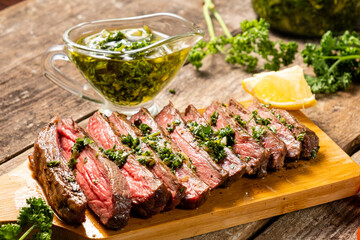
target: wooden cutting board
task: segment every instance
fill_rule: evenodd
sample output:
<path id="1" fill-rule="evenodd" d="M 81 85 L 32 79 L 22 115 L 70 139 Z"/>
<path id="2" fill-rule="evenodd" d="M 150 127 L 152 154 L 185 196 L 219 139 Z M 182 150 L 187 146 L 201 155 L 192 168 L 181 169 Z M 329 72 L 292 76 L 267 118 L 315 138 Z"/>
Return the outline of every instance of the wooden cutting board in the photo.
<path id="1" fill-rule="evenodd" d="M 360 167 L 319 128 L 300 111 L 294 111 L 293 114 L 303 123 L 317 134 L 320 139 L 320 150 L 316 159 L 309 161 L 303 161 L 287 164 L 286 168 L 280 171 L 268 174 L 265 178 L 259 179 L 242 178 L 235 182 L 227 188 L 213 190 L 205 204 L 194 210 L 185 210 L 177 209 L 156 215 L 149 219 L 131 218 L 128 225 L 124 229 L 116 231 L 107 229 L 100 224 L 95 216 L 89 210 L 86 215 L 86 221 L 80 226 L 74 227 L 66 224 L 54 217 L 55 232 L 62 230 L 57 234 L 64 238 L 79 239 L 87 238 L 134 239 L 179 239 L 231 227 L 245 223 L 278 215 L 329 202 L 356 194 L 360 187 Z M 9 173 L 0 177 L 0 223 L 15 221 L 21 207 L 25 205 L 25 199 L 32 196 L 43 196 L 41 189 L 31 175 L 26 156 L 24 153 L 24 163 Z M 246 107 L 249 102 L 243 103 Z"/>

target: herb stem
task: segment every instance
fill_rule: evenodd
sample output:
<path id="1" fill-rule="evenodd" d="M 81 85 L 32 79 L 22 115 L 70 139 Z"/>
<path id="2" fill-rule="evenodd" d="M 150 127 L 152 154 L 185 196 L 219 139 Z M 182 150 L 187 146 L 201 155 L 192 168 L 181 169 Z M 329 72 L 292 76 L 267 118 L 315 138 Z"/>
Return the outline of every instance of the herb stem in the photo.
<path id="1" fill-rule="evenodd" d="M 211 0 L 205 0 L 204 2 L 203 9 L 203 13 L 207 26 L 210 37 L 210 41 L 216 40 L 216 37 L 212 21 L 209 13 L 209 9 L 214 8 L 214 5 Z"/>
<path id="2" fill-rule="evenodd" d="M 211 0 L 208 1 L 210 1 L 212 5 L 210 6 L 210 10 L 211 10 L 214 16 L 217 20 L 223 30 L 225 34 L 228 39 L 232 38 L 232 36 L 229 30 L 226 25 L 221 16 L 216 10 L 214 4 L 212 4 Z"/>
<path id="3" fill-rule="evenodd" d="M 322 56 L 323 59 L 333 59 L 344 60 L 348 60 L 360 58 L 360 55 L 351 55 L 347 56 Z"/>
<path id="4" fill-rule="evenodd" d="M 24 240 L 35 227 L 35 225 L 33 225 L 18 239 L 20 240 Z"/>

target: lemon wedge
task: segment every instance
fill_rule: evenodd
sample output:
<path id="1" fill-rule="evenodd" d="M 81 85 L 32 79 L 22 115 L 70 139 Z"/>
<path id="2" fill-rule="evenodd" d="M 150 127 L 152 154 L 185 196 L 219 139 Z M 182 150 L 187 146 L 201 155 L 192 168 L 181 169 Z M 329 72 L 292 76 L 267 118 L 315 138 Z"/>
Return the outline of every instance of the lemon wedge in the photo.
<path id="1" fill-rule="evenodd" d="M 315 96 L 312 92 L 304 77 L 303 70 L 299 65 L 276 72 L 266 72 L 255 75 L 242 81 L 242 85 L 246 92 L 247 92 L 256 98 L 261 102 L 265 104 L 270 104 L 275 107 L 290 110 L 296 110 L 310 107 L 316 104 Z"/>

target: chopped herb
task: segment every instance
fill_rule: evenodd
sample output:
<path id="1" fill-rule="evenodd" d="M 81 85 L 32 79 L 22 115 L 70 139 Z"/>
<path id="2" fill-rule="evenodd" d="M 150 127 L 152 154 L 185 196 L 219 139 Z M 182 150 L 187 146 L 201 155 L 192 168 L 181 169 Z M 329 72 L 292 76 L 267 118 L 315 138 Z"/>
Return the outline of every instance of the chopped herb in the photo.
<path id="1" fill-rule="evenodd" d="M 246 126 L 247 121 L 243 120 L 239 115 L 235 115 L 234 118 L 236 122 L 240 124 L 244 129 Z"/>
<path id="2" fill-rule="evenodd" d="M 132 137 L 129 133 L 126 137 L 124 134 L 121 138 L 123 143 L 132 149 L 132 152 L 135 152 L 137 156 L 140 156 L 137 159 L 140 163 L 148 167 L 155 165 L 155 161 L 150 151 L 146 151 L 144 152 L 141 148 L 141 146 L 139 138 L 135 137 Z"/>
<path id="3" fill-rule="evenodd" d="M 55 161 L 50 161 L 46 162 L 47 166 L 50 167 L 55 167 L 59 165 L 60 163 L 60 161 L 58 160 L 53 160 Z"/>
<path id="4" fill-rule="evenodd" d="M 140 140 L 136 137 L 132 137 L 129 133 L 127 136 L 123 135 L 122 135 L 121 139 L 122 143 L 126 145 L 130 148 L 134 150 L 139 147 L 140 143 Z"/>
<path id="5" fill-rule="evenodd" d="M 290 124 L 285 124 L 285 125 L 291 132 L 294 128 L 294 125 Z"/>
<path id="6" fill-rule="evenodd" d="M 223 137 L 226 141 L 226 139 L 225 135 L 221 137 L 218 136 L 212 129 L 210 125 L 205 126 L 194 121 L 193 122 L 189 122 L 187 125 L 190 131 L 195 137 L 199 142 L 200 147 L 201 146 L 207 151 L 214 161 L 218 163 L 226 157 L 226 154 L 224 148 L 227 142 L 223 143 L 222 141 Z"/>
<path id="7" fill-rule="evenodd" d="M 252 136 L 259 144 L 260 142 L 260 138 L 266 134 L 265 128 L 263 127 L 256 127 L 258 128 L 253 127 L 251 128 L 252 130 Z"/>
<path id="8" fill-rule="evenodd" d="M 210 124 L 213 126 L 215 126 L 217 122 L 218 118 L 219 115 L 218 115 L 217 111 L 214 111 L 212 115 L 211 113 L 210 120 Z"/>
<path id="9" fill-rule="evenodd" d="M 252 159 L 250 157 L 246 157 L 244 160 L 246 162 L 248 162 Z"/>
<path id="10" fill-rule="evenodd" d="M 93 141 L 89 138 L 86 136 L 83 137 L 85 138 L 77 138 L 72 148 L 71 149 L 71 158 L 75 159 L 80 155 L 81 151 L 85 149 L 86 146 L 93 143 Z M 73 166 L 72 164 L 73 168 L 77 162 L 76 160 L 76 162 Z M 69 163 L 71 160 L 70 158 L 70 160 Z M 74 161 L 73 159 L 72 161 Z"/>
<path id="11" fill-rule="evenodd" d="M 75 158 L 71 157 L 67 164 L 70 169 L 73 170 L 78 162 L 79 161 Z"/>
<path id="12" fill-rule="evenodd" d="M 181 121 L 177 119 L 175 121 L 174 119 L 173 125 L 175 126 L 179 126 L 181 123 Z"/>
<path id="13" fill-rule="evenodd" d="M 263 104 L 261 105 L 267 108 L 271 107 L 271 104 Z"/>
<path id="14" fill-rule="evenodd" d="M 173 94 L 177 94 L 176 93 L 174 89 L 169 89 L 169 93 Z"/>
<path id="15" fill-rule="evenodd" d="M 276 134 L 277 131 L 276 130 L 273 126 L 267 126 L 267 128 L 275 134 Z"/>
<path id="16" fill-rule="evenodd" d="M 98 177 L 97 179 L 93 180 L 93 182 L 95 185 L 98 184 L 99 180 Z"/>
<path id="17" fill-rule="evenodd" d="M 222 128 L 216 132 L 216 136 L 217 134 L 220 138 L 224 138 L 225 136 L 226 142 L 226 146 L 231 146 L 235 144 L 235 133 L 233 129 L 228 125 L 224 128 Z"/>
<path id="18" fill-rule="evenodd" d="M 167 147 L 168 142 L 166 141 L 161 141 L 163 138 L 159 135 L 162 133 L 158 132 L 155 134 L 153 134 L 143 138 L 143 141 L 149 145 L 157 154 L 159 157 L 164 163 L 166 165 L 174 172 L 178 168 L 183 165 L 183 160 L 185 159 L 182 154 L 178 153 L 175 154 L 171 149 Z"/>
<path id="19" fill-rule="evenodd" d="M 144 136 L 145 136 L 151 133 L 151 129 L 152 131 L 151 127 L 146 124 L 142 123 L 137 127 L 141 130 L 141 131 Z"/>
<path id="20" fill-rule="evenodd" d="M 86 156 L 84 159 L 84 164 L 88 162 L 88 158 Z"/>
<path id="21" fill-rule="evenodd" d="M 315 159 L 318 153 L 320 146 L 318 146 L 312 150 L 311 153 L 311 159 Z"/>
<path id="22" fill-rule="evenodd" d="M 66 178 L 69 182 L 75 182 L 76 181 L 74 176 L 71 176 Z"/>
<path id="23" fill-rule="evenodd" d="M 174 129 L 173 127 L 167 127 L 166 129 L 169 133 L 173 133 Z"/>
<path id="24" fill-rule="evenodd" d="M 226 107 L 226 104 L 222 103 L 222 106 L 225 107 Z"/>
<path id="25" fill-rule="evenodd" d="M 252 111 L 252 114 L 251 119 L 254 119 L 257 124 L 264 125 L 266 126 L 270 124 L 271 122 L 271 120 L 272 119 L 268 118 L 265 119 L 258 115 L 258 111 L 257 110 L 253 110 L 255 111 Z"/>
<path id="26" fill-rule="evenodd" d="M 140 157 L 136 159 L 138 160 L 137 161 L 143 165 L 148 166 L 146 167 L 151 167 L 155 165 L 155 159 L 154 161 L 153 157 Z"/>
<path id="27" fill-rule="evenodd" d="M 307 134 L 305 133 L 307 132 L 303 131 L 299 133 L 296 138 L 297 138 L 298 141 L 303 142 L 304 138 L 304 136 Z"/>
<path id="28" fill-rule="evenodd" d="M 99 149 L 103 154 L 105 156 L 112 161 L 119 167 L 121 168 L 127 161 L 128 156 L 130 155 L 122 150 L 116 150 L 116 145 L 114 145 L 113 148 L 106 150 L 104 150 L 101 146 Z"/>

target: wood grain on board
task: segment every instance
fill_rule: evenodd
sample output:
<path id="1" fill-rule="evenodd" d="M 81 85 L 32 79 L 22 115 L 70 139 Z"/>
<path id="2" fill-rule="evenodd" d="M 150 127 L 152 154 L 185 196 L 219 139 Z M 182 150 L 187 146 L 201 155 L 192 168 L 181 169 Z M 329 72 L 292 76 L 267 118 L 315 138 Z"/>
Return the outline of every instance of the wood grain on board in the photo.
<path id="1" fill-rule="evenodd" d="M 301 161 L 287 165 L 286 169 L 272 173 L 261 179 L 241 178 L 225 189 L 216 189 L 212 191 L 211 195 L 204 205 L 195 210 L 185 210 L 177 209 L 156 215 L 148 219 L 131 218 L 128 225 L 121 230 L 117 231 L 109 230 L 102 226 L 96 218 L 88 212 L 86 221 L 82 226 L 74 227 L 67 225 L 57 219 L 53 219 L 55 225 L 69 230 L 81 236 L 95 238 L 102 238 L 141 239 L 153 237 L 160 239 L 178 239 L 238 225 L 290 212 L 354 195 L 359 190 L 360 182 L 360 167 L 338 146 L 322 131 L 300 112 L 293 112 L 297 118 L 311 129 L 320 137 L 320 150 L 316 159 L 309 161 Z M 0 177 L 0 180 L 5 187 L 0 188 L 1 213 L 0 222 L 15 221 L 19 210 L 26 198 L 34 195 L 41 196 L 41 191 L 36 182 L 31 176 L 27 160 L 13 171 Z M 266 224 L 266 220 L 258 223 Z M 259 228 L 258 224 L 255 228 Z M 72 238 L 76 238 L 76 234 Z"/>

